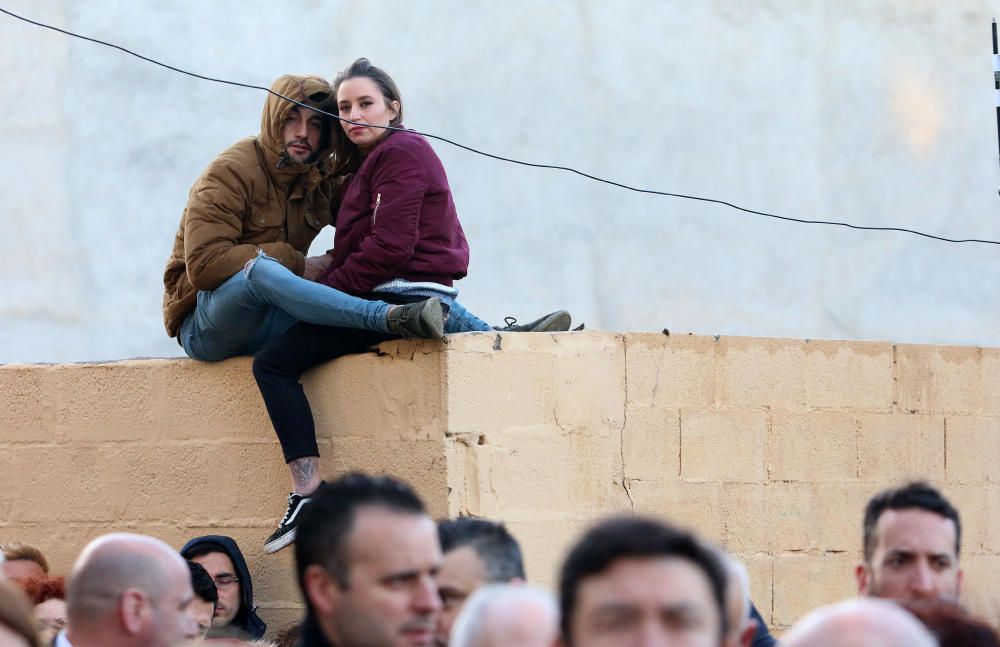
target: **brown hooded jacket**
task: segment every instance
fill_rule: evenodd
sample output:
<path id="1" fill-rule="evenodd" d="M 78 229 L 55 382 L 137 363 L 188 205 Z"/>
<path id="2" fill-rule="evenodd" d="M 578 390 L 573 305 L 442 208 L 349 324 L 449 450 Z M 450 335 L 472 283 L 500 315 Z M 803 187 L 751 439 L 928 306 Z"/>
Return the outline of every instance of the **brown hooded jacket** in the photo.
<path id="1" fill-rule="evenodd" d="M 334 121 L 327 117 L 316 161 L 310 164 L 297 163 L 288 157 L 283 139 L 283 126 L 294 104 L 269 93 L 263 109 L 260 135 L 241 140 L 220 154 L 208 167 L 192 187 L 164 274 L 163 315 L 168 334 L 175 338 L 185 317 L 195 308 L 197 291 L 215 289 L 236 273 L 261 250 L 300 276 L 304 270 L 305 253 L 320 230 L 332 222 L 340 199 L 340 182 L 330 171 Z M 320 77 L 285 75 L 276 80 L 270 89 L 290 98 L 331 112 L 335 110 L 335 98 L 330 84 Z"/>

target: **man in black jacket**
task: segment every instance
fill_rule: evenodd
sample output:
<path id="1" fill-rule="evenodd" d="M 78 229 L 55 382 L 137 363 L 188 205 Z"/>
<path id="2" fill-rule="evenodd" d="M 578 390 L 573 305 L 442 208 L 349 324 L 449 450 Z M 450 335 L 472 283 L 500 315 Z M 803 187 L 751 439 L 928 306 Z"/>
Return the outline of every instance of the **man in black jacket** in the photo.
<path id="1" fill-rule="evenodd" d="M 319 487 L 311 502 L 303 511 L 295 543 L 296 569 L 300 587 L 308 608 L 298 647 L 431 647 L 441 602 L 434 577 L 441 563 L 441 551 L 434 522 L 428 516 L 421 500 L 408 485 L 389 477 L 374 477 L 355 473 Z"/>
<path id="2" fill-rule="evenodd" d="M 187 542 L 180 552 L 184 558 L 202 565 L 213 579 L 218 592 L 218 600 L 212 629 L 209 633 L 209 637 L 231 637 L 245 639 L 258 639 L 264 636 L 267 626 L 256 614 L 253 599 L 252 580 L 245 560 L 236 542 L 230 537 L 219 535 L 208 535 L 195 538 Z"/>

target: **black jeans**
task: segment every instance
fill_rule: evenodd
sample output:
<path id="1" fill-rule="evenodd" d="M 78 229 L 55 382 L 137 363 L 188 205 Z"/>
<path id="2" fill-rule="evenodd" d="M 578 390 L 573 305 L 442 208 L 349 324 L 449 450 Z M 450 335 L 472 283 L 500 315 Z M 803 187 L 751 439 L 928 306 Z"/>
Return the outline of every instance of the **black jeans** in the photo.
<path id="1" fill-rule="evenodd" d="M 318 365 L 345 355 L 367 352 L 372 346 L 398 336 L 369 330 L 323 326 L 300 322 L 266 345 L 257 353 L 253 362 L 252 370 L 281 446 L 286 463 L 300 458 L 319 456 L 313 415 L 300 380 L 304 372 Z M 367 296 L 393 303 L 402 303 L 422 300 L 383 294 Z"/>

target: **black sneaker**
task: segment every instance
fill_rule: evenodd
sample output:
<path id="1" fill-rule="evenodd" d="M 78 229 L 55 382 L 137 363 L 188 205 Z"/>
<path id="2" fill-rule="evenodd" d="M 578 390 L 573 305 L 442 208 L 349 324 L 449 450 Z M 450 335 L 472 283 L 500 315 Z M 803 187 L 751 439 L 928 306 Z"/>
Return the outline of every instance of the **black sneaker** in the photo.
<path id="1" fill-rule="evenodd" d="M 266 541 L 264 545 L 264 553 L 269 554 L 277 552 L 294 542 L 299 515 L 306 504 L 310 501 L 309 497 L 293 493 L 288 495 L 288 506 L 286 512 L 277 529 Z"/>
<path id="2" fill-rule="evenodd" d="M 439 339 L 444 336 L 444 327 L 445 313 L 441 300 L 432 297 L 423 301 L 397 306 L 391 309 L 387 317 L 387 322 L 389 330 L 404 337 Z"/>
<path id="3" fill-rule="evenodd" d="M 513 317 L 505 317 L 505 327 L 494 327 L 495 330 L 502 332 L 558 332 L 569 331 L 571 324 L 571 314 L 564 310 L 560 310 L 549 314 L 529 323 L 518 325 L 517 320 Z"/>

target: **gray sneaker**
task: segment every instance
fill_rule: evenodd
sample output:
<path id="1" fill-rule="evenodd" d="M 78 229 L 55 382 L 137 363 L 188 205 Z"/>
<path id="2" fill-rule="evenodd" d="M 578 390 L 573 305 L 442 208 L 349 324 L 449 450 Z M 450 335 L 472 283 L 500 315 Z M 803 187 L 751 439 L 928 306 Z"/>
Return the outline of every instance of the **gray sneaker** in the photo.
<path id="1" fill-rule="evenodd" d="M 494 326 L 494 329 L 501 332 L 556 332 L 569 331 L 571 324 L 571 314 L 564 310 L 559 310 L 544 316 L 536 320 L 526 324 L 517 324 L 517 320 L 513 317 L 505 317 L 505 327 Z"/>
<path id="2" fill-rule="evenodd" d="M 423 301 L 398 306 L 391 308 L 387 317 L 388 328 L 393 333 L 406 337 L 439 339 L 444 337 L 444 312 L 439 298 L 430 298 Z"/>

